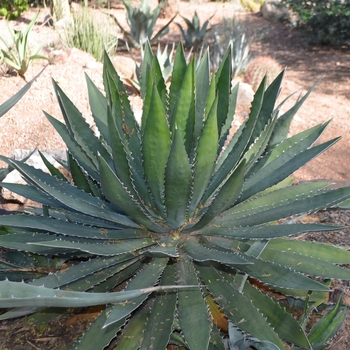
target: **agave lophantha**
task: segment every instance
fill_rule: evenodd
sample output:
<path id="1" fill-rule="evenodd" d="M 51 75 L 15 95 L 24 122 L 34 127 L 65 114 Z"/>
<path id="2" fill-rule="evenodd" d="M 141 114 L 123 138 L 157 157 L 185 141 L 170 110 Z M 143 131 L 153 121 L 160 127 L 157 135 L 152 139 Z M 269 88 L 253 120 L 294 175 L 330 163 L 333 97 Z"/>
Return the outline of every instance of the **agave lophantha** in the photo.
<path id="1" fill-rule="evenodd" d="M 333 206 L 350 197 L 350 188 L 328 190 L 325 182 L 294 184 L 291 175 L 298 168 L 331 146 L 337 139 L 314 145 L 328 123 L 318 125 L 291 137 L 287 137 L 290 121 L 309 93 L 296 102 L 292 108 L 279 116 L 282 104 L 275 106 L 280 90 L 283 72 L 267 88 L 265 78 L 257 89 L 248 119 L 230 139 L 229 134 L 235 111 L 238 87 L 231 88 L 231 59 L 229 50 L 217 72 L 210 77 L 208 52 L 200 60 L 187 63 L 181 45 L 177 50 L 169 92 L 165 85 L 157 59 L 147 46 L 145 54 L 147 58 L 142 68 L 141 90 L 144 103 L 141 124 L 136 121 L 125 89 L 109 58 L 105 56 L 103 76 L 106 96 L 87 78 L 91 111 L 100 134 L 96 136 L 77 109 L 55 82 L 54 86 L 65 124 L 45 113 L 68 147 L 67 161 L 60 161 L 71 173 L 71 182 L 44 158 L 51 175 L 22 162 L 2 157 L 13 168 L 18 170 L 28 185 L 2 183 L 2 186 L 42 204 L 42 209 L 0 217 L 3 233 L 0 237 L 0 246 L 6 248 L 1 257 L 0 308 L 15 308 L 2 315 L 1 319 L 37 312 L 44 307 L 77 307 L 108 304 L 76 345 L 76 349 L 103 349 L 118 334 L 116 349 L 165 349 L 170 341 L 193 350 L 224 349 L 223 327 L 215 325 L 224 316 L 216 317 L 219 308 L 229 321 L 230 335 L 242 331 L 256 338 L 269 349 L 285 349 L 285 341 L 310 350 L 311 345 L 302 327 L 275 297 L 276 292 L 296 298 L 316 297 L 329 290 L 322 278 L 350 279 L 350 272 L 336 265 L 350 262 L 350 253 L 340 248 L 320 243 L 298 240 L 297 235 L 307 232 L 332 230 L 339 227 L 316 224 L 301 224 L 295 219 L 299 214 Z M 37 276 L 46 269 L 37 269 L 38 262 L 50 261 L 51 273 Z M 64 270 L 51 268 L 73 260 L 77 263 Z"/>

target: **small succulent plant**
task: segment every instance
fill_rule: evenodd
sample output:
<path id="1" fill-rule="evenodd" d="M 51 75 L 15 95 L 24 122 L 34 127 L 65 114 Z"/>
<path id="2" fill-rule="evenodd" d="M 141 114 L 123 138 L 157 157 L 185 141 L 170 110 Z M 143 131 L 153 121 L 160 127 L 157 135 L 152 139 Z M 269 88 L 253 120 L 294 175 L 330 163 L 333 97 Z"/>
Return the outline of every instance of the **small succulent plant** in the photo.
<path id="1" fill-rule="evenodd" d="M 243 77 L 243 81 L 251 85 L 254 91 L 257 91 L 262 78 L 266 77 L 268 83 L 271 83 L 276 77 L 282 69 L 281 65 L 273 58 L 269 56 L 258 56 L 251 61 L 248 65 Z"/>
<path id="2" fill-rule="evenodd" d="M 8 43 L 4 37 L 0 36 L 0 40 L 3 42 L 7 50 L 1 49 L 1 54 L 0 59 L 19 74 L 24 80 L 25 78 L 24 76 L 27 71 L 29 67 L 35 60 L 40 59 L 49 60 L 48 58 L 39 54 L 45 43 L 40 44 L 33 52 L 29 53 L 27 48 L 28 40 L 28 36 L 38 17 L 39 11 L 34 18 L 29 24 L 24 32 L 17 30 L 12 30 L 9 26 L 8 29 L 11 36 L 12 43 Z"/>

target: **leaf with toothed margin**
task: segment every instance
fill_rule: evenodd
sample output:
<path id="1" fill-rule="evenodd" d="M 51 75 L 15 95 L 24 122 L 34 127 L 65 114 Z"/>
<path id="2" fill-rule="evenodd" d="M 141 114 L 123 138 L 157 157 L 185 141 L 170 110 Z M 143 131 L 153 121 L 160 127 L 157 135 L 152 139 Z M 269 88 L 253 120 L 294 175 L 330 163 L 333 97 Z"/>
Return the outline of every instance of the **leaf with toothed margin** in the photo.
<path id="1" fill-rule="evenodd" d="M 292 239 L 284 239 L 280 238 L 278 239 L 274 239 L 269 241 L 267 248 L 270 250 L 279 251 L 286 251 L 294 253 L 312 257 L 326 261 L 330 263 L 337 264 L 348 264 L 350 260 L 350 252 L 341 247 L 339 247 L 328 244 L 318 242 L 304 241 Z"/>
<path id="2" fill-rule="evenodd" d="M 117 285 L 121 275 L 127 273 L 125 279 L 131 276 L 141 265 L 138 260 L 139 258 L 132 259 L 132 254 L 124 254 L 115 257 L 103 258 L 95 258 L 86 262 L 82 262 L 69 268 L 69 270 L 62 272 L 58 271 L 42 277 L 32 280 L 27 284 L 38 286 L 44 286 L 47 288 L 56 288 L 60 287 L 69 290 L 82 292 L 88 290 L 95 292 L 105 292 L 109 291 Z M 0 320 L 3 320 L 31 314 L 41 309 L 40 307 L 26 307 L 22 308 L 15 308 L 1 315 Z M 102 289 L 105 285 L 107 280 L 113 278 L 112 286 L 109 288 Z"/>
<path id="3" fill-rule="evenodd" d="M 275 264 L 259 259 L 244 255 L 244 258 L 248 260 L 251 264 L 242 265 L 230 264 L 240 271 L 245 273 L 252 277 L 256 278 L 260 281 L 269 285 L 285 288 L 305 290 L 324 291 L 330 290 L 322 284 L 305 276 L 305 275 L 293 271 L 287 266 L 283 266 Z"/>
<path id="4" fill-rule="evenodd" d="M 112 93 L 111 95 L 106 97 L 108 101 L 118 102 L 118 109 L 122 112 L 117 115 L 116 114 L 117 122 L 122 120 L 127 128 L 131 131 L 134 129 L 134 133 L 131 134 L 127 133 L 124 134 L 125 139 L 129 141 L 128 143 L 135 157 L 139 157 L 141 155 L 140 150 L 138 151 L 135 149 L 140 146 L 138 137 L 139 135 L 139 126 L 134 116 L 134 114 L 131 108 L 130 103 L 126 89 L 117 72 L 115 69 L 113 64 L 108 55 L 105 52 L 104 59 L 104 86 L 108 85 L 110 88 L 106 90 Z M 117 96 L 112 96 L 117 92 Z M 114 99 L 118 97 L 118 100 Z"/>
<path id="5" fill-rule="evenodd" d="M 140 238 L 149 236 L 146 230 L 138 229 L 124 229 L 118 230 L 97 228 L 70 222 L 65 220 L 53 219 L 49 217 L 40 216 L 23 214 L 13 214 L 15 215 L 4 216 L 0 216 L 0 225 L 4 225 L 15 228 L 32 229 L 75 237 L 79 237 L 105 239 L 127 239 Z"/>
<path id="6" fill-rule="evenodd" d="M 110 120 L 108 123 L 110 133 L 117 131 L 129 160 L 130 168 L 136 173 L 138 178 L 143 178 L 143 171 L 140 133 L 140 129 L 130 105 L 127 92 L 114 67 L 107 54 L 104 55 L 104 81 L 105 87 L 108 86 L 107 93 L 107 97 L 110 104 L 112 114 L 111 115 L 114 120 L 114 124 L 110 128 Z M 108 110 L 108 118 L 111 116 Z"/>
<path id="7" fill-rule="evenodd" d="M 222 337 L 220 332 L 216 325 L 217 324 L 213 324 L 213 328 L 211 331 L 211 336 L 209 345 L 208 350 L 225 350 L 224 344 L 223 341 L 223 337 Z"/>
<path id="8" fill-rule="evenodd" d="M 106 256 L 112 255 L 116 255 L 133 251 L 148 247 L 154 244 L 154 240 L 149 238 L 139 239 L 135 239 L 127 241 L 125 240 L 120 242 L 114 243 L 103 244 L 95 243 L 87 243 L 79 241 L 69 241 L 61 239 L 59 240 L 40 242 L 30 242 L 30 238 L 28 238 L 28 244 L 35 245 L 43 246 L 51 248 L 72 249 L 70 250 L 81 251 L 86 252 L 90 254 Z"/>
<path id="9" fill-rule="evenodd" d="M 116 271 L 117 267 L 108 268 L 104 271 L 106 274 L 110 274 L 110 277 L 89 288 L 90 292 L 98 293 L 103 292 L 109 292 L 115 288 L 120 284 L 125 282 L 137 273 L 142 267 L 142 258 L 140 255 L 140 259 L 134 263 L 130 263 L 128 267 L 126 262 L 123 266 L 127 266 L 115 274 L 113 274 L 113 271 Z M 76 281 L 78 282 L 72 284 L 73 288 L 77 288 L 84 282 L 78 283 L 80 281 Z M 94 277 L 98 278 L 95 273 Z M 95 278 L 91 281 L 94 282 Z"/>
<path id="10" fill-rule="evenodd" d="M 94 227 L 110 229 L 125 229 L 125 226 L 119 224 L 113 223 L 109 221 L 86 215 L 82 213 L 60 209 L 53 208 L 49 208 L 49 216 L 55 219 L 59 219 L 67 221 L 71 223 L 74 223 L 82 225 L 86 225 Z M 37 215 L 42 215 L 42 210 L 39 211 L 34 209 L 31 209 L 32 212 Z"/>
<path id="11" fill-rule="evenodd" d="M 235 253 L 228 251 L 229 250 L 223 251 L 210 249 L 201 244 L 194 238 L 188 238 L 183 245 L 183 249 L 187 252 L 190 257 L 196 261 L 215 261 L 224 263 L 229 264 L 249 264 L 251 263 L 239 255 Z"/>
<path id="12" fill-rule="evenodd" d="M 247 281 L 244 286 L 242 291 L 246 298 L 250 300 L 261 313 L 265 316 L 267 321 L 274 329 L 280 338 L 286 341 L 303 347 L 307 349 L 310 349 L 310 344 L 303 330 L 295 318 L 289 313 L 278 303 L 270 297 L 254 287 Z M 235 281 L 236 286 L 239 286 L 244 278 L 244 276 L 237 274 L 235 277 Z"/>
<path id="13" fill-rule="evenodd" d="M 244 155 L 244 159 L 246 159 L 247 165 L 247 169 L 246 173 L 247 173 L 249 169 L 257 163 L 260 163 L 260 158 L 264 152 L 269 141 L 271 134 L 274 129 L 276 123 L 276 119 L 274 118 L 269 121 L 269 122 L 265 127 L 265 128 L 251 146 L 245 153 Z M 259 159 L 259 162 L 256 161 Z"/>
<path id="14" fill-rule="evenodd" d="M 73 184 L 79 189 L 84 191 L 84 192 L 93 194 L 93 195 L 97 192 L 98 194 L 97 186 L 81 167 L 80 167 L 78 163 L 72 156 L 69 152 L 67 152 L 68 162 L 68 166 L 72 179 Z"/>
<path id="15" fill-rule="evenodd" d="M 156 350 L 164 350 L 168 343 L 170 335 L 172 332 L 172 327 L 174 320 L 175 309 L 177 300 L 177 296 L 175 292 L 167 291 L 157 293 L 152 299 L 153 303 L 151 308 L 151 312 L 148 318 L 143 340 L 140 346 L 140 350 L 147 350 L 151 349 Z M 174 284 L 174 276 L 175 274 L 174 265 L 167 265 L 161 277 L 160 285 L 170 285 Z"/>
<path id="16" fill-rule="evenodd" d="M 68 183 L 55 178 L 39 169 L 36 169 L 26 164 L 12 160 L 11 162 L 16 169 L 29 181 L 41 190 L 47 193 L 65 205 L 79 212 L 107 220 L 127 226 L 134 227 L 140 227 L 137 224 L 125 216 L 116 213 L 108 208 L 108 203 L 90 195 L 80 190 Z"/>
<path id="17" fill-rule="evenodd" d="M 290 109 L 278 118 L 277 123 L 269 143 L 269 148 L 270 148 L 277 144 L 286 139 L 289 132 L 291 122 L 293 118 L 302 105 L 311 93 L 315 88 L 321 79 L 316 81 L 316 82 L 303 97 L 296 102 Z"/>
<path id="18" fill-rule="evenodd" d="M 155 258 L 141 271 L 132 279 L 124 290 L 127 294 L 131 290 L 143 290 L 143 288 L 148 288 L 155 285 L 159 279 L 169 259 L 163 258 Z M 107 327 L 112 324 L 127 316 L 139 306 L 147 299 L 148 295 L 144 294 L 137 298 L 125 300 L 125 301 L 114 305 L 113 308 L 109 314 L 103 328 Z"/>
<path id="19" fill-rule="evenodd" d="M 96 157 L 98 153 L 102 155 L 108 163 L 111 163 L 111 156 L 98 138 L 94 133 L 89 125 L 81 113 L 63 91 L 55 81 L 53 81 L 53 85 L 62 114 L 68 131 L 71 136 L 93 163 L 96 168 L 97 164 L 97 159 Z"/>
<path id="20" fill-rule="evenodd" d="M 147 79 L 148 77 L 148 73 L 149 69 L 152 65 L 153 54 L 150 43 L 147 41 L 144 46 L 143 49 L 143 55 L 141 67 L 141 72 L 140 72 L 138 77 L 140 81 L 140 86 L 141 98 L 142 98 L 144 102 L 146 98 L 147 86 L 148 84 L 151 79 Z"/>
<path id="21" fill-rule="evenodd" d="M 195 268 L 211 293 L 228 318 L 233 321 L 236 326 L 261 340 L 268 340 L 279 346 L 281 350 L 285 350 L 284 346 L 277 334 L 267 322 L 265 318 L 257 308 L 241 293 L 237 290 L 229 283 L 208 263 L 196 263 Z"/>
<path id="22" fill-rule="evenodd" d="M 155 86 L 153 87 L 151 103 L 143 137 L 143 150 L 145 174 L 146 179 L 156 204 L 158 210 L 161 216 L 166 217 L 166 213 L 164 203 L 164 182 L 165 170 L 170 151 L 171 142 L 170 137 L 170 133 L 164 108 L 158 92 Z"/>
<path id="23" fill-rule="evenodd" d="M 187 343 L 190 349 L 208 349 L 211 327 L 210 322 L 208 308 L 203 297 L 201 290 L 199 289 L 190 289 L 178 292 L 178 303 L 177 307 L 179 323 Z M 198 279 L 194 269 L 193 262 L 184 254 L 182 254 L 176 265 L 176 275 L 177 283 L 181 285 L 194 285 L 198 283 Z"/>
<path id="24" fill-rule="evenodd" d="M 228 329 L 229 337 L 229 343 L 230 349 L 235 349 L 246 350 L 250 349 L 267 350 L 279 350 L 281 349 L 271 342 L 266 340 L 262 341 L 259 339 L 250 336 L 246 334 L 230 321 L 229 324 L 229 331 Z"/>
<path id="25" fill-rule="evenodd" d="M 76 281 L 83 280 L 87 280 L 93 275 L 97 273 L 101 272 L 107 268 L 115 267 L 120 270 L 133 263 L 139 258 L 134 258 L 133 254 L 129 253 L 125 253 L 117 256 L 113 256 L 106 258 L 97 257 L 70 267 L 67 271 L 58 271 L 36 280 L 29 282 L 29 284 L 39 286 L 43 285 L 48 288 L 62 288 Z M 86 289 L 92 288 L 91 286 Z M 85 290 L 84 288 L 79 290 Z"/>
<path id="26" fill-rule="evenodd" d="M 266 248 L 262 253 L 260 257 L 262 260 L 270 262 L 279 265 L 285 266 L 295 271 L 301 272 L 310 275 L 346 280 L 350 280 L 350 271 L 342 268 L 331 263 L 326 260 L 320 259 L 314 256 L 303 255 L 298 252 L 292 252 L 288 249 L 279 251 Z M 349 262 L 350 260 L 350 251 L 349 254 Z"/>
<path id="27" fill-rule="evenodd" d="M 184 225 L 186 218 L 186 213 L 190 194 L 191 178 L 191 168 L 181 134 L 180 130 L 176 128 L 174 132 L 173 140 L 165 172 L 165 202 L 167 213 L 167 225 L 173 229 L 177 229 Z"/>
<path id="28" fill-rule="evenodd" d="M 253 195 L 277 183 L 287 177 L 306 163 L 330 147 L 340 139 L 338 138 L 332 139 L 320 145 L 307 149 L 321 134 L 326 125 L 322 125 L 317 128 L 313 128 L 292 137 L 286 140 L 271 150 L 271 152 L 261 158 L 247 175 L 247 178 L 243 187 L 244 190 L 240 201 L 243 201 Z"/>
<path id="29" fill-rule="evenodd" d="M 116 350 L 124 350 L 139 349 L 139 347 L 144 338 L 149 336 L 145 333 L 146 323 L 148 318 L 151 311 L 150 304 L 147 300 L 133 315 L 122 330 L 119 336 L 115 347 L 113 348 Z"/>
<path id="30" fill-rule="evenodd" d="M 177 246 L 179 242 L 179 240 L 174 238 L 170 236 L 159 237 L 158 245 L 144 253 L 147 255 L 149 255 L 153 257 L 178 257 L 179 255 L 178 251 L 177 250 Z"/>
<path id="31" fill-rule="evenodd" d="M 191 153 L 191 149 L 193 138 L 193 134 L 195 122 L 194 107 L 194 95 L 195 63 L 193 59 L 189 64 L 187 68 L 180 88 L 177 95 L 177 99 L 169 121 L 170 126 L 170 130 L 172 134 L 175 132 L 175 128 L 179 129 L 181 136 L 183 136 L 183 140 L 188 157 Z"/>
<path id="32" fill-rule="evenodd" d="M 103 293 L 92 293 L 69 291 L 60 290 L 30 285 L 23 282 L 11 282 L 7 280 L 5 281 L 0 281 L 0 308 L 23 307 L 27 306 L 50 307 L 84 307 L 112 303 L 118 305 L 126 304 L 130 306 L 136 304 L 141 297 L 144 300 L 148 295 L 154 291 L 172 288 L 182 288 L 185 286 L 179 286 L 149 287 L 136 289 L 132 290 L 130 289 L 119 292 Z M 111 323 L 110 321 L 115 312 L 112 311 L 105 325 L 106 326 Z M 125 316 L 125 315 L 114 321 L 116 322 Z M 130 312 L 138 306 L 135 305 Z M 151 280 L 149 278 L 145 280 Z"/>
<path id="33" fill-rule="evenodd" d="M 128 215 L 132 217 L 135 221 L 151 230 L 157 232 L 161 232 L 162 228 L 155 223 L 146 215 L 142 209 L 142 204 L 135 198 L 130 194 L 113 171 L 108 165 L 102 157 L 98 157 L 99 163 L 101 186 L 103 192 L 105 196 L 110 202 L 119 207 Z"/>
<path id="34" fill-rule="evenodd" d="M 58 208 L 63 208 L 68 209 L 70 208 L 57 200 L 52 196 L 44 192 L 33 186 L 13 183 L 9 183 L 1 182 L 1 187 L 5 188 L 22 196 L 35 202 L 40 203 L 44 205 L 51 206 Z"/>
<path id="35" fill-rule="evenodd" d="M 195 149 L 197 145 L 199 137 L 202 132 L 203 127 L 206 113 L 205 109 L 210 87 L 210 78 L 209 55 L 209 51 L 206 51 L 203 57 L 200 61 L 195 73 L 195 78 L 196 82 L 195 89 L 195 97 L 196 95 L 195 104 L 195 120 L 194 133 L 193 140 L 194 144 L 193 148 Z"/>
<path id="36" fill-rule="evenodd" d="M 175 107 L 177 101 L 177 97 L 183 81 L 187 67 L 186 60 L 184 53 L 183 45 L 180 43 L 177 48 L 174 61 L 172 77 L 169 96 L 169 115 L 173 115 L 173 111 Z"/>
<path id="37" fill-rule="evenodd" d="M 238 96 L 239 84 L 238 82 L 232 89 L 229 98 L 229 103 L 227 115 L 225 123 L 222 128 L 221 131 L 220 139 L 219 144 L 219 151 L 221 152 L 228 138 L 234 117 L 236 109 L 237 100 Z"/>
<path id="38" fill-rule="evenodd" d="M 274 109 L 275 103 L 279 95 L 284 74 L 284 71 L 282 71 L 267 88 L 264 95 L 263 101 L 256 124 L 253 130 L 250 143 L 252 144 L 265 128 L 265 127 L 274 116 Z"/>
<path id="39" fill-rule="evenodd" d="M 102 328 L 108 316 L 112 309 L 112 306 L 109 306 L 93 321 L 91 325 L 83 335 L 83 336 L 77 343 L 74 349 L 79 350 L 89 350 L 104 349 L 112 340 L 120 330 L 126 322 L 127 316 L 112 325 Z"/>
<path id="40" fill-rule="evenodd" d="M 229 146 L 234 144 L 231 141 L 226 149 L 222 153 L 218 159 L 215 170 L 216 171 L 211 180 L 202 199 L 201 203 L 205 203 L 207 200 L 215 191 L 225 179 L 231 171 L 237 164 L 246 150 L 249 146 L 252 133 L 257 122 L 257 118 L 259 114 L 263 102 L 264 94 L 264 87 L 266 82 L 265 78 L 254 96 L 250 114 L 248 119 L 241 131 L 240 135 L 236 141 L 234 148 Z"/>
<path id="41" fill-rule="evenodd" d="M 218 118 L 217 122 L 218 124 L 218 132 L 221 137 L 222 129 L 226 122 L 228 114 L 230 101 L 229 100 L 231 89 L 232 70 L 231 55 L 231 50 L 227 50 L 218 69 L 216 76 L 216 85 L 218 100 L 217 112 Z"/>
<path id="42" fill-rule="evenodd" d="M 188 210 L 188 216 L 192 218 L 202 197 L 212 176 L 215 165 L 215 161 L 217 157 L 218 129 L 217 126 L 217 107 L 218 99 L 216 98 L 212 105 L 201 135 L 198 141 L 198 146 L 196 150 L 195 163 L 193 177 L 193 181 L 191 199 Z"/>
<path id="43" fill-rule="evenodd" d="M 49 171 L 52 176 L 55 176 L 60 179 L 66 181 L 68 181 L 66 177 L 48 160 L 42 152 L 38 151 L 39 155 L 41 158 L 44 164 Z"/>
<path id="44" fill-rule="evenodd" d="M 152 93 L 153 85 L 155 86 L 160 95 L 163 106 L 166 111 L 167 107 L 167 91 L 162 72 L 159 63 L 157 56 L 152 54 L 151 48 L 146 45 L 145 48 L 145 54 L 142 63 L 142 69 L 143 73 L 141 77 L 141 86 L 142 91 L 141 92 L 143 100 L 143 108 L 141 122 L 141 133 L 143 134 L 145 127 L 151 104 Z"/>
<path id="45" fill-rule="evenodd" d="M 51 241 L 58 236 L 22 230 L 18 230 L 17 233 L 5 235 L 0 235 L 0 246 L 4 248 L 15 249 L 23 251 L 46 255 L 53 254 L 57 254 L 67 252 L 67 249 L 50 248 L 31 245 L 28 244 L 29 241 L 34 242 L 42 242 Z"/>
<path id="46" fill-rule="evenodd" d="M 203 227 L 211 222 L 215 217 L 223 212 L 234 204 L 241 193 L 244 178 L 246 163 L 244 159 L 232 173 L 228 179 L 216 195 L 209 207 L 200 220 L 193 228 L 195 230 Z"/>
<path id="47" fill-rule="evenodd" d="M 155 207 L 155 204 L 150 194 L 143 176 L 143 171 L 139 171 L 134 164 L 134 161 L 129 149 L 122 140 L 119 133 L 115 118 L 113 118 L 109 109 L 107 117 L 109 132 L 109 136 L 111 140 L 111 147 L 113 156 L 114 168 L 112 167 L 118 177 L 127 189 L 135 198 L 139 198 L 139 201 L 145 202 L 146 206 Z"/>
<path id="48" fill-rule="evenodd" d="M 283 188 L 277 190 L 255 198 L 249 199 L 224 212 L 221 216 L 215 219 L 216 224 L 226 223 L 227 225 L 229 222 L 234 226 L 252 226 L 267 223 L 293 215 L 317 210 L 321 208 L 330 207 L 350 197 L 350 187 L 346 187 L 332 190 L 311 191 L 312 183 L 300 184 Z"/>
<path id="49" fill-rule="evenodd" d="M 109 137 L 109 132 L 107 120 L 107 113 L 108 105 L 106 97 L 102 93 L 93 82 L 89 76 L 85 73 L 86 82 L 88 91 L 89 103 L 93 119 L 101 135 L 108 145 L 112 145 Z"/>
<path id="50" fill-rule="evenodd" d="M 56 119 L 49 114 L 44 111 L 45 116 L 56 130 L 65 143 L 71 154 L 81 167 L 86 170 L 89 175 L 94 179 L 98 181 L 99 177 L 96 166 L 90 158 L 86 154 L 81 148 L 77 142 L 69 133 L 65 124 Z"/>
<path id="51" fill-rule="evenodd" d="M 263 225 L 247 227 L 234 227 L 230 224 L 220 224 L 212 223 L 196 232 L 196 235 L 222 236 L 227 237 L 239 238 L 254 239 L 273 238 L 285 236 L 295 235 L 308 232 L 329 231 L 342 229 L 342 227 L 329 225 L 315 224 L 296 224 L 274 225 Z"/>

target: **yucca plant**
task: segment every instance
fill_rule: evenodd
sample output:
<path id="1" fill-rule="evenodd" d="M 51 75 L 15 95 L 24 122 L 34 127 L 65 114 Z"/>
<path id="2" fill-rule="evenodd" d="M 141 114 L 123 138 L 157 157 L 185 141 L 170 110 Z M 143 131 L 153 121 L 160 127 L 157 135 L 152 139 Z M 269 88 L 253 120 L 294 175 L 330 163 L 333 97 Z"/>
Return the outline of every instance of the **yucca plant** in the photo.
<path id="1" fill-rule="evenodd" d="M 55 307 L 68 308 L 107 304 L 76 345 L 76 349 L 104 349 L 117 334 L 116 349 L 164 349 L 169 342 L 190 349 L 225 349 L 224 343 L 267 346 L 271 349 L 285 349 L 285 341 L 308 350 L 312 348 L 303 328 L 279 300 L 281 295 L 314 300 L 330 290 L 323 278 L 350 279 L 350 272 L 338 265 L 350 262 L 350 251 L 326 244 L 297 240 L 298 235 L 305 232 L 334 230 L 340 228 L 328 225 L 298 223 L 297 215 L 331 206 L 350 198 L 350 187 L 328 190 L 326 182 L 293 184 L 291 173 L 336 142 L 339 138 L 313 145 L 329 123 L 318 125 L 287 139 L 289 123 L 310 92 L 285 113 L 278 115 L 282 104 L 276 105 L 280 90 L 283 72 L 267 88 L 265 78 L 254 96 L 249 117 L 228 142 L 237 99 L 237 86 L 231 89 L 231 58 L 229 49 L 217 72 L 210 77 L 208 52 L 197 65 L 194 60 L 187 64 L 181 45 L 176 53 L 170 89 L 166 88 L 156 55 L 142 72 L 141 89 L 144 103 L 141 125 L 136 122 L 125 88 L 107 55 L 104 60 L 105 97 L 87 76 L 91 112 L 101 135 L 96 136 L 78 110 L 55 82 L 53 86 L 66 124 L 44 113 L 66 143 L 68 150 L 67 160 L 60 162 L 71 171 L 73 184 L 47 161 L 51 175 L 18 161 L 1 157 L 21 173 L 28 185 L 2 183 L 5 187 L 42 204 L 42 208 L 0 218 L 3 231 L 0 237 L 0 246 L 14 254 L 10 264 L 4 260 L 2 275 L 9 279 L 0 282 L 0 308 L 13 308 L 0 317 L 6 319 L 39 311 L 42 307 L 49 307 L 50 315 L 59 315 Z M 68 269 L 52 271 L 44 277 L 20 282 L 13 272 L 20 270 L 25 279 L 24 254 L 75 262 Z M 222 335 L 229 329 L 230 336 L 223 340 Z M 243 338 L 234 330 L 245 332 Z"/>
<path id="2" fill-rule="evenodd" d="M 157 7 L 151 12 L 149 0 L 141 0 L 140 6 L 137 8 L 133 7 L 131 3 L 125 0 L 123 1 L 127 14 L 127 22 L 130 28 L 130 32 L 124 29 L 116 17 L 110 14 L 122 32 L 129 44 L 138 49 L 148 41 L 152 44 L 154 43 L 169 32 L 169 24 L 175 19 L 176 15 L 171 18 L 156 34 L 153 34 L 156 22 L 160 14 L 161 10 L 165 4 L 165 0 L 161 1 Z"/>
<path id="3" fill-rule="evenodd" d="M 39 11 L 29 24 L 24 32 L 17 30 L 12 30 L 9 26 L 8 29 L 11 36 L 12 42 L 10 45 L 4 37 L 0 36 L 0 40 L 3 42 L 7 50 L 1 49 L 2 55 L 1 59 L 11 68 L 15 70 L 24 80 L 25 78 L 24 76 L 30 66 L 35 60 L 40 59 L 49 60 L 48 58 L 39 54 L 45 43 L 40 44 L 34 51 L 29 53 L 27 47 L 29 34 L 37 19 L 39 14 Z"/>

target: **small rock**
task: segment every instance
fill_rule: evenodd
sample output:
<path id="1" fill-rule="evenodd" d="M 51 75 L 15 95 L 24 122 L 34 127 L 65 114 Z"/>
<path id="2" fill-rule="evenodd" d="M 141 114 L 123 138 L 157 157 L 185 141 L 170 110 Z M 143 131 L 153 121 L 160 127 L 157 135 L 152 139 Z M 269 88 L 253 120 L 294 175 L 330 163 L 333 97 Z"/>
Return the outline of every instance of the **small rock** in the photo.
<path id="1" fill-rule="evenodd" d="M 113 64 L 120 77 L 126 79 L 136 79 L 135 62 L 132 58 L 121 56 L 116 56 L 113 60 Z"/>
<path id="2" fill-rule="evenodd" d="M 253 101 L 254 96 L 254 92 L 252 88 L 249 84 L 243 82 L 236 78 L 232 80 L 232 86 L 235 86 L 238 82 L 239 84 L 237 103 L 239 105 L 248 105 L 250 106 L 252 101 Z"/>
<path id="3" fill-rule="evenodd" d="M 93 61 L 89 61 L 85 63 L 83 67 L 87 69 L 93 70 L 98 69 L 102 67 L 102 63 L 101 62 Z"/>

